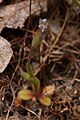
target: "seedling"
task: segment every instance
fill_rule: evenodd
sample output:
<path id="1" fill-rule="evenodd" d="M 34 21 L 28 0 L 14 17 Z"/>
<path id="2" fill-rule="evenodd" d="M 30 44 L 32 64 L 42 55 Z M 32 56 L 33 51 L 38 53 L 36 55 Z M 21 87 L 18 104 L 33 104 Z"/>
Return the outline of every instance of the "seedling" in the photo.
<path id="1" fill-rule="evenodd" d="M 51 99 L 50 97 L 53 93 L 55 89 L 55 87 L 50 85 L 48 86 L 46 86 L 42 89 L 40 85 L 40 81 L 34 74 L 34 72 L 30 63 L 30 62 L 32 55 L 34 49 L 39 45 L 40 45 L 41 42 L 47 28 L 46 23 L 46 18 L 43 22 L 40 18 L 40 23 L 39 25 L 40 31 L 38 31 L 38 32 L 35 37 L 34 37 L 32 42 L 31 51 L 30 50 L 28 61 L 26 67 L 27 65 L 27 72 L 24 72 L 20 67 L 21 76 L 25 79 L 30 82 L 32 89 L 31 91 L 30 89 L 24 90 L 24 89 L 19 91 L 18 94 L 19 101 L 20 99 L 23 100 L 29 100 L 35 98 L 42 104 L 46 106 L 50 106 L 51 104 Z"/>
<path id="2" fill-rule="evenodd" d="M 33 90 L 28 89 L 26 90 L 24 89 L 19 91 L 18 94 L 18 98 L 24 100 L 29 100 L 35 98 L 42 104 L 46 106 L 50 106 L 51 104 L 51 100 L 50 96 L 54 93 L 55 87 L 51 85 L 47 86 L 46 86 L 42 89 L 41 90 L 40 83 L 40 82 L 38 78 L 34 75 L 34 71 L 33 71 L 32 67 L 28 61 L 27 66 L 27 71 L 29 72 L 25 72 L 21 69 L 20 68 L 21 74 L 21 76 L 30 82 L 32 89 Z"/>

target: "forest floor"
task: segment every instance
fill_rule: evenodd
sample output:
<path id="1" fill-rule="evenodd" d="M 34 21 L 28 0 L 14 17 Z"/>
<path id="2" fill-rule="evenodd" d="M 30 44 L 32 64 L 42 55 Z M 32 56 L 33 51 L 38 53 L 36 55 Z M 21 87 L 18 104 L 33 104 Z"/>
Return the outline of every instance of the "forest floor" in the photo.
<path id="1" fill-rule="evenodd" d="M 2 73 L 0 73 L 0 120 L 80 120 L 80 4 L 78 5 L 75 4 L 74 0 L 42 0 L 38 1 L 36 0 L 32 0 L 31 5 L 30 4 L 30 0 L 22 0 L 24 1 L 18 0 L 3 0 L 0 4 L 0 36 L 10 42 L 13 53 L 12 57 L 8 65 Z M 40 27 L 39 26 L 41 25 L 47 29 L 46 35 L 44 32 L 44 37 L 42 37 L 41 44 L 34 50 L 32 55 L 31 64 L 34 70 L 34 73 L 40 81 L 41 87 L 42 88 L 47 85 L 53 85 L 55 86 L 53 95 L 50 96 L 51 100 L 51 105 L 49 106 L 45 106 L 38 101 L 34 99 L 26 101 L 24 100 L 21 101 L 17 100 L 17 94 L 20 90 L 30 88 L 31 90 L 30 84 L 21 76 L 19 67 L 25 71 L 26 71 L 26 64 L 28 60 L 28 56 L 30 52 L 31 48 L 31 44 L 35 35 L 39 32 Z M 47 23 L 43 22 L 47 19 Z M 15 15 L 13 12 L 15 9 Z M 39 4 L 36 6 L 37 2 Z M 41 19 L 41 23 L 39 22 Z M 16 104 L 15 102 L 16 99 Z"/>

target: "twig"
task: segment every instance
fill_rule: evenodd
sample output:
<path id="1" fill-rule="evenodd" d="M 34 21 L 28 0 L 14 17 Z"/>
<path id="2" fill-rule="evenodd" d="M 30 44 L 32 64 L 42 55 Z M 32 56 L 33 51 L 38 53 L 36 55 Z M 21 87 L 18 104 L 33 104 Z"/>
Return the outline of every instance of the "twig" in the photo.
<path id="1" fill-rule="evenodd" d="M 19 66 L 21 58 L 22 47 L 21 46 L 19 53 L 19 59 L 16 67 L 14 73 L 13 73 L 11 78 L 10 85 L 13 95 L 13 99 L 11 104 L 9 108 L 7 113 L 6 118 L 5 120 L 8 120 L 9 114 L 14 103 L 15 97 L 15 93 L 12 87 L 11 82 L 12 81 L 17 70 Z"/>
<path id="2" fill-rule="evenodd" d="M 30 0 L 29 11 L 29 16 L 31 16 L 31 6 L 32 0 Z"/>
<path id="3" fill-rule="evenodd" d="M 78 0 L 73 0 L 74 3 L 79 7 L 80 7 L 80 1 Z"/>
<path id="4" fill-rule="evenodd" d="M 19 59 L 16 67 L 12 75 L 11 80 L 12 81 L 18 68 L 21 60 L 21 56 L 22 48 L 21 46 L 19 53 Z"/>
<path id="5" fill-rule="evenodd" d="M 14 103 L 15 99 L 15 93 L 11 84 L 10 85 L 13 95 L 13 99 L 11 104 L 9 108 L 7 113 L 6 118 L 5 120 L 8 120 L 9 114 Z"/>
<path id="6" fill-rule="evenodd" d="M 38 119 L 39 120 L 40 120 L 40 117 L 33 111 L 28 108 L 23 106 L 24 105 L 20 105 L 20 106 L 31 113 L 33 113 Z"/>

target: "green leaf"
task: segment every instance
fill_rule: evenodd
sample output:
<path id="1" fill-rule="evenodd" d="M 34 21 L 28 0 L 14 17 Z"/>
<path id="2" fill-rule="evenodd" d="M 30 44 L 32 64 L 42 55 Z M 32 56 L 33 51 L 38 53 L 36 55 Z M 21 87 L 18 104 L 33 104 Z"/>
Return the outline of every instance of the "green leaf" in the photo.
<path id="1" fill-rule="evenodd" d="M 41 96 L 39 99 L 40 103 L 46 106 L 50 106 L 51 104 L 51 99 L 49 97 L 45 96 Z"/>
<path id="2" fill-rule="evenodd" d="M 40 88 L 40 82 L 38 78 L 32 75 L 34 77 L 31 77 L 29 73 L 25 72 L 20 68 L 21 74 L 22 77 L 30 82 L 32 86 L 33 90 L 38 90 L 39 92 Z M 31 71 L 31 68 L 30 69 Z"/>
<path id="3" fill-rule="evenodd" d="M 34 77 L 34 72 L 30 63 L 31 62 L 27 62 L 27 69 L 30 76 L 30 77 Z"/>
<path id="4" fill-rule="evenodd" d="M 21 76 L 25 79 L 29 81 L 30 81 L 30 77 L 29 73 L 25 72 L 20 68 Z"/>
<path id="5" fill-rule="evenodd" d="M 18 97 L 23 100 L 29 100 L 33 98 L 34 96 L 33 92 L 30 90 L 20 90 L 18 93 Z"/>
<path id="6" fill-rule="evenodd" d="M 40 34 L 39 32 L 38 32 L 33 39 L 32 43 L 32 47 L 35 48 L 41 43 Z"/>
<path id="7" fill-rule="evenodd" d="M 38 78 L 34 76 L 34 77 L 30 79 L 30 80 L 32 84 L 33 90 L 35 90 L 39 91 L 40 89 L 40 82 Z"/>

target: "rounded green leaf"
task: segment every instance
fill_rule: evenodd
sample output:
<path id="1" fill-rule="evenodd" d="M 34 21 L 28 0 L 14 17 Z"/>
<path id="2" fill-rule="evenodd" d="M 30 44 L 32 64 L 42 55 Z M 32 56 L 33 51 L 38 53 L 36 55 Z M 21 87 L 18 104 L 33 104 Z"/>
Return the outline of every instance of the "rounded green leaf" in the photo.
<path id="1" fill-rule="evenodd" d="M 41 96 L 39 99 L 40 103 L 46 106 L 50 106 L 51 104 L 51 99 L 49 97 L 45 96 Z"/>
<path id="2" fill-rule="evenodd" d="M 20 90 L 18 93 L 18 97 L 23 100 L 29 100 L 33 98 L 34 96 L 33 92 L 30 90 Z"/>

